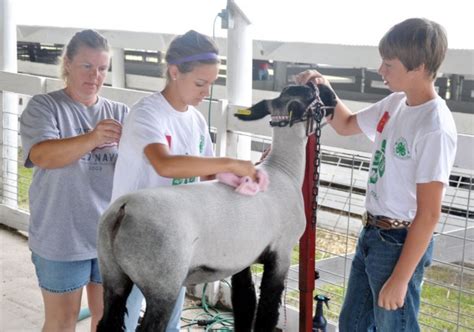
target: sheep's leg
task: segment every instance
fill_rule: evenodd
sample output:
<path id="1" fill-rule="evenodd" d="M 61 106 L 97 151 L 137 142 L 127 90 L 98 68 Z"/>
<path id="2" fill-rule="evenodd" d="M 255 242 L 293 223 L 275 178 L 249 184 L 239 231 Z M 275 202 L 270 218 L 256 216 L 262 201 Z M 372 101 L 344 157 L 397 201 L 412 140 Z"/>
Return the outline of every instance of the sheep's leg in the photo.
<path id="1" fill-rule="evenodd" d="M 265 261 L 264 266 L 264 271 L 260 288 L 260 295 L 256 318 L 255 327 L 255 332 L 266 331 L 274 331 L 275 328 L 278 322 L 279 312 L 279 307 L 281 303 L 281 298 L 284 288 L 284 283 L 289 266 L 289 260 L 286 262 L 277 261 L 276 256 L 274 256 Z"/>
<path id="2" fill-rule="evenodd" d="M 178 295 L 180 291 L 180 288 L 177 288 L 176 295 L 164 294 L 160 294 L 155 291 L 151 293 L 149 292 L 143 292 L 146 299 L 146 308 L 144 316 L 142 322 L 136 331 L 143 332 L 163 332 L 165 331 L 172 314 L 173 309 L 177 300 Z"/>
<path id="3" fill-rule="evenodd" d="M 232 289 L 231 298 L 234 315 L 234 328 L 236 332 L 245 331 L 250 331 L 251 329 L 255 313 L 256 303 L 256 297 L 254 284 L 252 280 L 250 267 L 249 267 L 231 277 Z"/>
<path id="4" fill-rule="evenodd" d="M 97 328 L 97 332 L 122 331 L 124 324 L 124 316 L 126 309 L 126 302 L 132 288 L 133 283 L 126 274 L 120 271 L 119 275 L 115 275 L 113 278 L 105 273 L 103 273 L 104 301 L 104 313 L 102 318 L 99 322 Z"/>

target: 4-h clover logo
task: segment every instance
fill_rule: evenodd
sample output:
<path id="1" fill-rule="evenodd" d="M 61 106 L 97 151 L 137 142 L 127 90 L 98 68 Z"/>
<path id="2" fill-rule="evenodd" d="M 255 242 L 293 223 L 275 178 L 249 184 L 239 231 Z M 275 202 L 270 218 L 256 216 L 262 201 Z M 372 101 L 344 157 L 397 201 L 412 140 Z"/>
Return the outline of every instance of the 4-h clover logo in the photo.
<path id="1" fill-rule="evenodd" d="M 385 139 L 381 142 L 381 146 L 379 150 L 375 151 L 373 158 L 372 164 L 371 168 L 369 172 L 369 183 L 374 184 L 378 181 L 379 177 L 382 178 L 385 172 L 385 152 L 387 140 Z"/>
<path id="2" fill-rule="evenodd" d="M 203 153 L 205 138 L 203 135 L 200 135 L 199 149 L 199 153 L 201 154 Z"/>
<path id="3" fill-rule="evenodd" d="M 401 159 L 406 159 L 410 158 L 410 152 L 406 139 L 402 137 L 401 137 L 396 140 L 394 145 L 393 148 L 393 152 L 395 156 Z"/>

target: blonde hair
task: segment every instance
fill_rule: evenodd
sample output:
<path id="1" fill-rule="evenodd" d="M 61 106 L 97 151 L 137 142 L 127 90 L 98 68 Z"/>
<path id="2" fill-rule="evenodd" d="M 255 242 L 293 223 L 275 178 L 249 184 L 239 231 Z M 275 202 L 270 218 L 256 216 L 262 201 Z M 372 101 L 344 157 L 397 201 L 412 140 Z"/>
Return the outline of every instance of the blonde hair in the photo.
<path id="1" fill-rule="evenodd" d="M 106 38 L 96 31 L 91 29 L 88 29 L 77 32 L 68 43 L 64 49 L 62 54 L 60 58 L 60 76 L 66 83 L 68 74 L 65 65 L 66 59 L 72 60 L 76 55 L 81 47 L 85 46 L 97 50 L 102 50 L 110 53 L 110 47 Z"/>

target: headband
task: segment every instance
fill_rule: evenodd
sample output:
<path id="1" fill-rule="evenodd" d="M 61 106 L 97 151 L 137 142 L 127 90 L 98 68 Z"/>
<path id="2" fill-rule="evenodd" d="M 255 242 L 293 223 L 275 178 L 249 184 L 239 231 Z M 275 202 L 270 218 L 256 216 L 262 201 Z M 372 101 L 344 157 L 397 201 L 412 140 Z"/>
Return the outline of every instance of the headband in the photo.
<path id="1" fill-rule="evenodd" d="M 218 60 L 218 56 L 216 53 L 212 52 L 207 52 L 209 53 L 202 53 L 189 56 L 181 58 L 174 60 L 168 61 L 168 64 L 177 65 L 189 62 L 204 60 Z"/>

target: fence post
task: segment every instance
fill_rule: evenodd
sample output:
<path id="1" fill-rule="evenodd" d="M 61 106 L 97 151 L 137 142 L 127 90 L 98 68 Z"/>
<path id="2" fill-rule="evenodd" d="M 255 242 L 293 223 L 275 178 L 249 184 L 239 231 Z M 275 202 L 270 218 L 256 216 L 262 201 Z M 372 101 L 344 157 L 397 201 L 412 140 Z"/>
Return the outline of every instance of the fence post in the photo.
<path id="1" fill-rule="evenodd" d="M 112 87 L 124 88 L 126 87 L 125 64 L 125 57 L 123 48 L 113 48 L 112 53 L 112 60 L 111 58 L 112 66 Z"/>
<path id="2" fill-rule="evenodd" d="M 247 160 L 251 160 L 251 136 L 241 135 L 234 133 L 228 132 L 227 135 L 226 146 L 226 150 L 227 156 L 240 159 Z"/>
<path id="3" fill-rule="evenodd" d="M 2 92 L 2 118 L 3 122 L 2 129 L 2 143 L 1 147 L 2 151 L 2 188 L 3 204 L 13 208 L 17 208 L 18 174 L 18 102 L 18 98 L 16 94 L 7 92 Z"/>
<path id="4" fill-rule="evenodd" d="M 217 114 L 216 123 L 216 148 L 215 153 L 217 157 L 222 157 L 226 156 L 227 140 L 228 133 L 227 132 L 227 117 L 229 112 L 228 109 L 228 100 L 219 100 L 217 104 L 217 109 L 216 116 Z"/>
<path id="5" fill-rule="evenodd" d="M 274 82 L 273 89 L 275 91 L 280 91 L 285 87 L 288 85 L 288 63 L 283 61 L 274 61 L 273 70 L 274 68 L 274 73 L 273 78 Z"/>
<path id="6" fill-rule="evenodd" d="M 460 99 L 461 94 L 461 90 L 462 76 L 456 74 L 452 74 L 449 78 L 450 82 L 450 86 L 449 90 L 450 94 L 450 100 L 459 101 Z"/>
<path id="7" fill-rule="evenodd" d="M 4 148 L 3 137 L 3 125 L 4 124 L 0 125 L 0 156 L 1 160 L 0 165 L 0 204 L 4 204 L 4 180 L 3 176 L 4 172 L 3 153 Z M 3 91 L 0 91 L 0 119 L 3 119 Z"/>
<path id="8" fill-rule="evenodd" d="M 2 203 L 15 208 L 17 207 L 17 164 L 18 142 L 17 131 L 18 133 L 18 98 L 16 94 L 9 92 L 2 91 L 2 95 L 0 102 L 0 118 L 2 122 L 1 135 L 1 164 L 2 178 L 1 187 Z M 17 73 L 17 45 L 15 7 L 13 0 L 0 0 L 0 20 L 1 24 L 0 35 L 0 49 L 2 49 L 0 56 L 0 70 L 3 71 Z"/>

